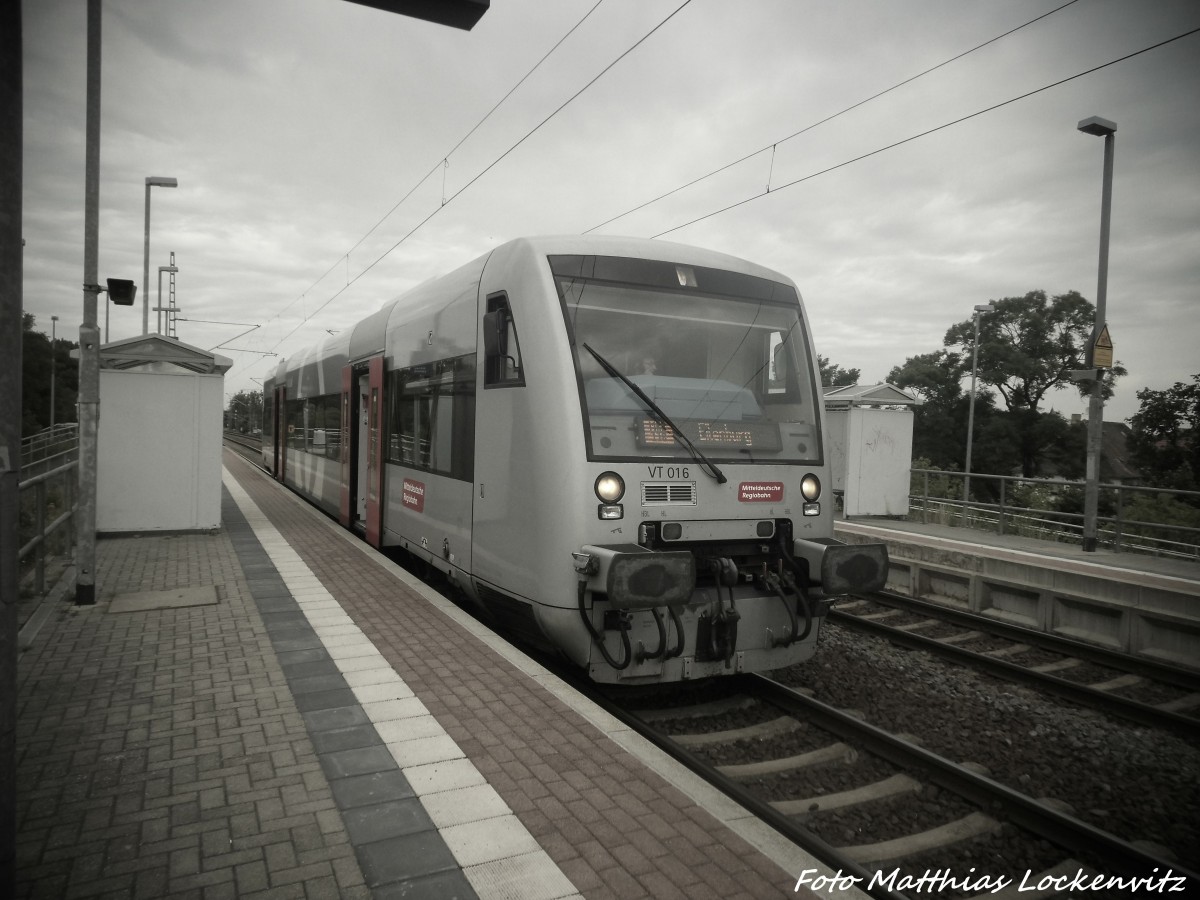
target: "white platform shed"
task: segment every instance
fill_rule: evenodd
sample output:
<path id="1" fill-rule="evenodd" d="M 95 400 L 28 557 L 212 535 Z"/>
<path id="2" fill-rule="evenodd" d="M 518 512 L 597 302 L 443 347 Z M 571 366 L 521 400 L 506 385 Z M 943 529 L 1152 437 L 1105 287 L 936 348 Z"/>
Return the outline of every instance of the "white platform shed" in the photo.
<path id="1" fill-rule="evenodd" d="M 155 333 L 106 344 L 100 348 L 100 410 L 98 434 L 97 532 L 210 530 L 220 526 L 222 421 L 224 373 L 232 366 L 232 360 Z"/>
<path id="2" fill-rule="evenodd" d="M 843 516 L 907 516 L 913 439 L 913 407 L 921 402 L 918 398 L 890 384 L 825 388 L 826 423 L 834 492 L 842 497 Z"/>

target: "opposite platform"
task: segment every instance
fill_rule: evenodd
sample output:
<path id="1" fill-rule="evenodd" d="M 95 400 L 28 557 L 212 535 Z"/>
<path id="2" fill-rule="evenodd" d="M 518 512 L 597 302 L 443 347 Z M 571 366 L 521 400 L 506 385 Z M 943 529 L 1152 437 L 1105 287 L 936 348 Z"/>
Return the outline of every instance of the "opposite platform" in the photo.
<path id="1" fill-rule="evenodd" d="M 62 607 L 21 662 L 19 799 L 21 896 L 769 897 L 790 895 L 799 871 L 819 865 L 576 694 L 450 604 L 229 453 L 224 528 L 222 534 L 123 538 L 100 542 L 99 603 L 93 608 Z M 209 585 L 216 604 L 130 613 L 109 613 L 113 594 Z"/>

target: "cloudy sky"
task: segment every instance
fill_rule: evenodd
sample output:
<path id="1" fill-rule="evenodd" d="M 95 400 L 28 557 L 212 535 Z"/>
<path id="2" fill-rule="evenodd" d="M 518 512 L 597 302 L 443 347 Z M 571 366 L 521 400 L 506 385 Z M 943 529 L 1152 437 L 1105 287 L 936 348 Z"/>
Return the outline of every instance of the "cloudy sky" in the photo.
<path id="1" fill-rule="evenodd" d="M 403 290 L 519 235 L 587 232 L 655 236 L 732 253 L 781 270 L 801 286 L 820 353 L 874 383 L 911 355 L 937 350 L 948 326 L 969 318 L 973 305 L 1038 289 L 1095 298 L 1103 140 L 1077 132 L 1077 121 L 1097 114 L 1118 123 L 1108 310 L 1116 356 L 1130 371 L 1107 410 L 1109 420 L 1133 415 L 1140 387 L 1163 388 L 1200 370 L 1200 33 L 1077 78 L 1072 77 L 1200 27 L 1196 0 L 1006 0 L 743 0 L 498 0 L 470 33 L 336 0 L 104 0 L 99 276 L 141 280 L 145 176 L 176 176 L 178 189 L 153 189 L 150 282 L 175 251 L 181 340 L 234 358 L 226 390 L 252 389 L 281 357 L 346 327 Z M 58 314 L 60 335 L 76 337 L 82 309 L 86 22 L 85 0 L 24 0 L 24 305 L 45 332 Z M 137 307 L 112 310 L 110 340 L 141 334 L 141 291 Z M 1065 415 L 1084 408 L 1065 390 L 1050 400 Z M 1015 32 L 903 85 L 910 78 L 1019 27 Z M 817 125 L 884 90 L 884 95 Z"/>

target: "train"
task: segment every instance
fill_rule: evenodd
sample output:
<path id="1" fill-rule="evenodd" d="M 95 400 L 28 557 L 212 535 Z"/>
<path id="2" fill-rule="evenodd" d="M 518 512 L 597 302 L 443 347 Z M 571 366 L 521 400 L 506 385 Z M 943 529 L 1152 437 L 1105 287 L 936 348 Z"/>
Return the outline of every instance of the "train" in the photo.
<path id="1" fill-rule="evenodd" d="M 833 538 L 834 508 L 818 365 L 801 296 L 794 282 L 778 272 L 720 252 L 655 240 L 601 236 L 525 237 L 502 244 L 448 274 L 419 285 L 346 329 L 280 362 L 264 383 L 263 466 L 276 478 L 377 548 L 406 554 L 441 573 L 466 600 L 511 638 L 562 656 L 596 683 L 649 685 L 776 670 L 812 658 L 827 609 L 838 595 L 881 588 L 889 565 L 884 544 L 845 544 Z"/>

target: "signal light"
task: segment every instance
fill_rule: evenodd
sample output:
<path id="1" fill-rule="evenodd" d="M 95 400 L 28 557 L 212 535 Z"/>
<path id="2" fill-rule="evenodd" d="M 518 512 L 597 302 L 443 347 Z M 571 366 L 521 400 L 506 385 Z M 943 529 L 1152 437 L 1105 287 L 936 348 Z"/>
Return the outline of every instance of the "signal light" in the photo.
<path id="1" fill-rule="evenodd" d="M 109 299 L 116 305 L 130 306 L 134 304 L 137 288 L 136 284 L 131 280 L 107 278 Z"/>

